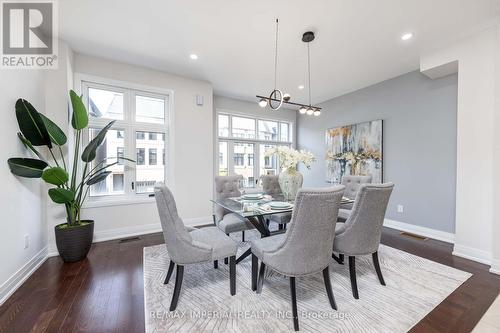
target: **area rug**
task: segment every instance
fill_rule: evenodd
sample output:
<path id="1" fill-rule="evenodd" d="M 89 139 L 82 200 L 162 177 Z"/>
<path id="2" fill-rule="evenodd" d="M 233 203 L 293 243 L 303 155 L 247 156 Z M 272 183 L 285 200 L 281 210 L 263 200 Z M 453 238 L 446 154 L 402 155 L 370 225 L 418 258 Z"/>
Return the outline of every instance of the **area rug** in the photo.
<path id="1" fill-rule="evenodd" d="M 471 276 L 471 274 L 386 246 L 380 245 L 379 258 L 386 285 L 382 286 L 379 282 L 370 256 L 360 256 L 356 261 L 359 300 L 354 299 L 351 292 L 348 265 L 340 265 L 335 262 L 329 268 L 338 311 L 330 308 L 321 273 L 297 279 L 297 293 L 300 330 L 304 332 L 406 332 Z M 168 312 L 174 287 L 175 271 L 168 286 L 163 284 L 169 263 L 169 259 L 165 244 L 144 248 L 144 272 L 145 326 L 146 332 L 282 332 L 293 331 L 289 279 L 271 272 L 265 281 L 261 295 L 251 291 L 251 258 L 249 257 L 237 265 L 237 295 L 229 296 L 229 267 L 221 262 L 218 269 L 214 269 L 213 263 L 209 263 L 186 266 L 180 299 L 176 311 Z M 244 251 L 250 245 L 235 238 L 239 243 L 239 252 Z M 247 239 L 258 236 L 247 233 Z"/>

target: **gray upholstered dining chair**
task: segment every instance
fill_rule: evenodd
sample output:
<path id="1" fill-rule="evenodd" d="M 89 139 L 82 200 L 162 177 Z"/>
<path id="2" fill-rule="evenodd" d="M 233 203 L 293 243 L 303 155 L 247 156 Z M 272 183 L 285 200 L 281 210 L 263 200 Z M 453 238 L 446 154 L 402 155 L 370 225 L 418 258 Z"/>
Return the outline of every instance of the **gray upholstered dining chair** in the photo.
<path id="1" fill-rule="evenodd" d="M 279 175 L 262 175 L 261 177 L 262 189 L 264 193 L 273 196 L 278 196 L 282 195 L 282 191 L 279 182 Z M 269 223 L 269 221 L 276 222 L 279 226 L 279 229 L 286 229 L 286 225 L 291 219 L 291 213 L 279 213 L 271 215 L 267 218 Z"/>
<path id="2" fill-rule="evenodd" d="M 349 256 L 349 267 L 352 291 L 354 298 L 358 300 L 359 296 L 356 278 L 355 257 L 361 255 L 366 255 L 371 254 L 377 275 L 381 284 L 385 285 L 378 259 L 378 251 L 384 219 L 388 202 L 394 186 L 391 182 L 382 184 L 362 184 L 356 197 L 352 211 L 346 222 L 337 224 L 335 234 L 336 234 L 333 246 L 333 252 L 339 253 L 339 258 L 334 254 L 331 256 L 342 265 L 344 260 L 344 255 Z"/>
<path id="3" fill-rule="evenodd" d="M 254 229 L 253 224 L 247 219 L 243 219 L 238 215 L 229 211 L 218 205 L 215 205 L 213 218 L 214 220 L 214 224 L 220 228 L 226 235 L 236 232 L 242 232 L 242 240 L 245 241 L 245 236 L 244 231 L 247 230 Z M 241 196 L 241 193 L 238 188 L 238 183 L 243 180 L 243 175 L 232 175 L 230 176 L 215 176 L 215 183 L 216 199 L 221 199 Z"/>
<path id="4" fill-rule="evenodd" d="M 313 274 L 322 271 L 325 285 L 330 304 L 333 309 L 337 310 L 329 276 L 329 266 L 331 262 L 331 245 L 334 239 L 338 211 L 345 186 L 339 185 L 331 188 L 311 189 L 300 189 L 296 198 L 292 216 L 292 221 L 286 233 L 274 236 L 258 239 L 252 241 L 252 289 L 261 294 L 266 267 L 290 278 L 290 284 L 294 329 L 299 330 L 296 296 L 295 278 Z M 257 280 L 257 268 L 259 259 L 261 262 Z"/>
<path id="5" fill-rule="evenodd" d="M 164 284 L 168 283 L 173 272 L 174 266 L 177 266 L 175 286 L 173 295 L 170 306 L 170 311 L 176 310 L 182 284 L 184 268 L 185 265 L 205 262 L 210 261 L 214 261 L 215 268 L 217 268 L 217 260 L 230 257 L 230 294 L 235 296 L 236 290 L 236 264 L 235 258 L 237 250 L 237 246 L 235 242 L 216 227 L 209 227 L 200 229 L 188 228 L 185 227 L 182 220 L 178 215 L 175 200 L 170 190 L 163 183 L 157 183 L 154 189 L 156 201 L 161 223 L 166 246 L 170 258 L 170 262 L 166 278 Z"/>
<path id="6" fill-rule="evenodd" d="M 373 182 L 372 181 L 372 175 L 359 176 L 361 175 L 343 175 L 340 183 L 346 187 L 344 194 L 344 196 L 352 200 L 355 199 L 361 185 Z M 342 203 L 339 212 L 339 221 L 344 222 L 348 218 L 351 211 L 353 207 L 353 203 Z"/>

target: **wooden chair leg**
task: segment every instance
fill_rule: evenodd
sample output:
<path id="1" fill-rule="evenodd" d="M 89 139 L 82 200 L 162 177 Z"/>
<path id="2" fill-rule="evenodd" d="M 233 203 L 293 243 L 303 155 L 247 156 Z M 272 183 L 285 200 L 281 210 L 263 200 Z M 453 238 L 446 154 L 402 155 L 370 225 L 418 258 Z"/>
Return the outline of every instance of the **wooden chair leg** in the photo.
<path id="1" fill-rule="evenodd" d="M 351 285 L 353 296 L 355 299 L 359 299 L 356 277 L 355 258 L 354 256 L 349 256 L 349 267 L 350 275 Z"/>
<path id="2" fill-rule="evenodd" d="M 182 285 L 183 276 L 184 268 L 182 265 L 177 265 L 176 275 L 176 279 L 174 291 L 172 298 L 170 307 L 170 311 L 174 311 L 176 309 L 178 302 L 181 289 Z"/>
<path id="3" fill-rule="evenodd" d="M 332 288 L 331 283 L 329 272 L 329 267 L 326 267 L 323 271 L 323 275 L 325 286 L 329 300 L 331 307 L 335 310 L 337 310 L 337 306 L 335 300 Z"/>
<path id="4" fill-rule="evenodd" d="M 264 263 L 265 262 L 261 262 L 259 274 L 257 284 L 257 291 L 256 289 L 257 294 L 260 294 L 262 291 L 263 284 L 265 276 L 265 271 L 266 267 Z"/>
<path id="5" fill-rule="evenodd" d="M 258 266 L 258 259 L 253 253 L 252 256 L 252 291 L 256 291 L 257 287 Z"/>
<path id="6" fill-rule="evenodd" d="M 230 292 L 231 296 L 234 296 L 236 293 L 236 258 L 235 256 L 231 256 L 229 259 L 229 263 L 230 281 Z"/>
<path id="7" fill-rule="evenodd" d="M 164 284 L 168 284 L 174 269 L 175 264 L 171 259 L 169 266 L 165 281 L 164 280 Z"/>
<path id="8" fill-rule="evenodd" d="M 381 285 L 386 285 L 382 274 L 379 262 L 378 256 L 378 252 L 374 252 L 372 255 L 372 257 L 376 272 Z"/>
<path id="9" fill-rule="evenodd" d="M 214 260 L 214 269 L 218 269 L 218 260 Z"/>
<path id="10" fill-rule="evenodd" d="M 291 295 L 292 309 L 293 319 L 294 329 L 295 331 L 299 331 L 299 327 L 298 314 L 297 307 L 296 290 L 295 277 L 290 277 L 290 287 Z"/>

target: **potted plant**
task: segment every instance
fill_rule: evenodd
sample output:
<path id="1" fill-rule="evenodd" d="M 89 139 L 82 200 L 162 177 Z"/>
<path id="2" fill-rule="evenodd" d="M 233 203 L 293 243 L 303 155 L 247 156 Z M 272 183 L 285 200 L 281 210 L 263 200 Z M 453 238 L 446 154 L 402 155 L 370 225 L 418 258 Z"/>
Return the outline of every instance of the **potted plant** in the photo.
<path id="1" fill-rule="evenodd" d="M 268 149 L 265 153 L 265 156 L 270 156 L 277 155 L 279 162 L 281 171 L 278 179 L 281 189 L 286 200 L 294 200 L 298 191 L 302 185 L 303 180 L 303 176 L 296 168 L 298 163 L 302 163 L 309 169 L 311 165 L 315 160 L 314 155 L 310 152 L 302 150 L 296 150 L 287 146 L 279 146 Z"/>
<path id="2" fill-rule="evenodd" d="M 70 166 L 65 159 L 62 147 L 67 143 L 67 136 L 54 122 L 39 112 L 27 101 L 23 99 L 18 99 L 15 105 L 15 111 L 20 130 L 18 136 L 23 145 L 37 158 L 11 158 L 7 160 L 11 172 L 15 175 L 28 178 L 41 178 L 48 184 L 52 186 L 47 192 L 53 202 L 64 205 L 66 214 L 66 222 L 55 226 L 56 243 L 59 253 L 65 262 L 74 262 L 84 259 L 90 250 L 93 238 L 94 220 L 81 220 L 81 209 L 88 195 L 90 187 L 104 180 L 112 172 L 108 168 L 117 164 L 119 159 L 135 162 L 131 159 L 120 157 L 111 157 L 95 162 L 96 152 L 104 141 L 109 128 L 113 125 L 114 121 L 106 125 L 87 145 L 80 154 L 82 135 L 88 124 L 88 114 L 81 97 L 71 90 L 69 94 L 73 111 L 72 115 L 71 124 L 75 131 L 73 162 Z M 47 154 L 42 154 L 38 147 L 45 149 Z"/>

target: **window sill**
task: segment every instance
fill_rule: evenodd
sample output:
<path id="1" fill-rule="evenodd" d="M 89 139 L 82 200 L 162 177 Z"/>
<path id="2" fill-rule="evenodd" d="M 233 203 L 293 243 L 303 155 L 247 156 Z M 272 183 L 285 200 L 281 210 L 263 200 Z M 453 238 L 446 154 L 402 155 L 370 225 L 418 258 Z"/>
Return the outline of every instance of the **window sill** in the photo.
<path id="1" fill-rule="evenodd" d="M 139 198 L 113 198 L 111 199 L 105 198 L 101 200 L 89 200 L 83 205 L 83 209 L 95 208 L 106 207 L 117 206 L 128 205 L 147 204 L 156 202 L 154 197 L 150 197 L 146 195 L 145 197 Z"/>

